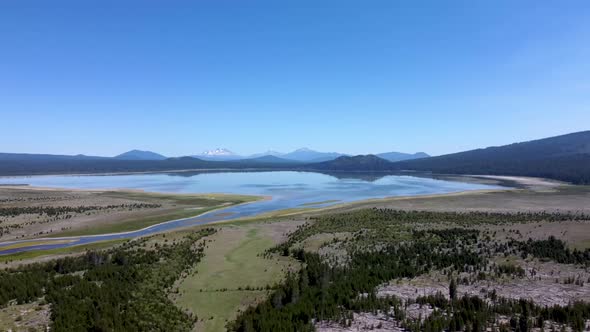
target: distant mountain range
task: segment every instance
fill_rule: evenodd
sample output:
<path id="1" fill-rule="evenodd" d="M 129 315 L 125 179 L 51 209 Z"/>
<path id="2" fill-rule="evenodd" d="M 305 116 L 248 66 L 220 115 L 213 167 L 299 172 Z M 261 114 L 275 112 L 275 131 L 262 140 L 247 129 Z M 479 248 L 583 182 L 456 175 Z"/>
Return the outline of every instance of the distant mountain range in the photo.
<path id="1" fill-rule="evenodd" d="M 281 157 L 286 159 L 293 160 L 301 162 L 319 162 L 336 159 L 344 154 L 335 152 L 320 152 L 312 150 L 308 148 L 302 148 L 283 155 Z"/>
<path id="2" fill-rule="evenodd" d="M 213 159 L 202 158 L 193 156 L 168 158 L 154 152 L 133 150 L 114 157 L 100 157 L 81 155 L 70 156 L 62 155 L 0 153 L 0 175 L 66 174 L 71 173 L 143 172 L 156 171 L 219 169 L 233 169 L 288 170 L 346 172 L 386 172 L 409 171 L 431 172 L 440 174 L 507 175 L 545 177 L 580 184 L 590 184 L 590 130 L 565 135 L 496 147 L 492 147 L 433 157 L 422 153 L 408 154 L 392 152 L 375 155 L 348 156 L 344 154 L 319 152 L 304 148 L 285 154 L 276 153 L 265 155 L 255 155 L 247 157 L 237 156 L 226 149 L 218 149 L 204 155 Z M 219 156 L 235 156 L 230 160 L 214 159 Z"/>
<path id="3" fill-rule="evenodd" d="M 191 155 L 191 157 L 198 158 L 204 160 L 217 161 L 246 160 L 254 159 L 266 156 L 273 156 L 281 159 L 273 159 L 278 162 L 286 162 L 284 160 L 308 163 L 315 162 L 320 162 L 333 160 L 341 156 L 347 156 L 346 154 L 335 152 L 321 152 L 309 149 L 310 148 L 301 148 L 288 153 L 283 153 L 270 150 L 263 153 L 257 153 L 252 155 L 246 156 L 239 155 L 225 148 L 219 148 L 206 151 L 198 155 Z M 396 161 L 420 158 L 429 157 L 426 153 L 421 152 L 412 154 L 397 152 L 388 152 L 376 155 L 390 161 Z"/>

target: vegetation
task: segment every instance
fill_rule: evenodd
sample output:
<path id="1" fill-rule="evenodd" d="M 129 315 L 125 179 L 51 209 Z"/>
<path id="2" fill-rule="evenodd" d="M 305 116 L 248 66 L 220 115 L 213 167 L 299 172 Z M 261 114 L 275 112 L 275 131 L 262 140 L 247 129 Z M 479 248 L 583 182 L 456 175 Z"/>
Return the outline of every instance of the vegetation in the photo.
<path id="1" fill-rule="evenodd" d="M 493 147 L 416 160 L 402 161 L 395 164 L 395 168 L 399 170 L 404 169 L 408 170 L 427 171 L 435 173 L 458 174 L 478 174 L 528 176 L 548 178 L 571 182 L 577 184 L 590 184 L 590 131 L 584 131 L 555 137 L 497 147 Z"/>
<path id="2" fill-rule="evenodd" d="M 492 326 L 502 330 L 523 331 L 546 326 L 547 320 L 559 328 L 567 326 L 576 331 L 582 330 L 586 319 L 590 319 L 590 304 L 580 302 L 542 307 L 533 301 L 504 298 L 491 291 L 474 295 L 465 294 L 462 289 L 476 278 L 488 282 L 495 278 L 506 280 L 528 277 L 528 272 L 512 262 L 496 263 L 498 257 L 533 257 L 571 264 L 588 265 L 588 251 L 569 250 L 563 241 L 553 238 L 522 241 L 510 238 L 499 239 L 491 237 L 489 226 L 499 229 L 517 223 L 557 222 L 567 220 L 589 220 L 589 216 L 580 214 L 520 213 L 509 214 L 476 212 L 462 213 L 367 209 L 315 217 L 293 231 L 284 243 L 276 245 L 250 223 L 239 227 L 227 226 L 213 236 L 213 228 L 195 232 L 185 231 L 173 236 L 167 234 L 124 243 L 117 248 L 101 251 L 90 251 L 82 256 L 29 265 L 0 272 L 0 305 L 43 303 L 51 308 L 51 329 L 57 331 L 114 330 L 169 330 L 182 331 L 197 328 L 208 331 L 218 330 L 225 324 L 231 331 L 314 331 L 317 322 L 331 321 L 350 326 L 353 312 L 387 315 L 409 331 L 480 331 Z M 438 273 L 446 278 L 448 288 L 442 293 L 404 298 L 380 295 L 378 287 L 407 278 L 414 278 L 432 272 Z M 408 314 L 408 308 L 414 305 L 428 308 L 431 313 L 417 318 Z M 316 251 L 306 251 L 305 243 L 310 238 L 326 240 Z M 499 322 L 499 316 L 508 318 L 509 322 Z"/>
<path id="3" fill-rule="evenodd" d="M 145 217 L 137 217 L 126 219 L 116 223 L 111 223 L 100 225 L 90 225 L 86 228 L 77 229 L 77 230 L 66 231 L 51 235 L 50 237 L 77 236 L 96 235 L 132 231 L 137 230 L 171 220 L 193 217 L 212 210 L 219 208 L 219 206 L 211 206 L 197 209 L 187 210 L 180 210 L 152 215 Z"/>
<path id="4" fill-rule="evenodd" d="M 12 301 L 19 304 L 32 302 L 42 298 L 51 305 L 51 329 L 57 331 L 102 331 L 117 330 L 134 331 L 157 330 L 191 330 L 196 318 L 181 311 L 169 300 L 168 295 L 175 281 L 202 258 L 205 241 L 198 240 L 215 232 L 213 229 L 205 229 L 188 235 L 178 242 L 160 244 L 156 243 L 157 250 L 144 249 L 147 238 L 125 243 L 117 248 L 101 252 L 91 251 L 82 256 L 59 259 L 48 263 L 39 263 L 0 272 L 0 305 L 5 305 Z"/>
<path id="5" fill-rule="evenodd" d="M 125 204 L 101 206 L 38 206 L 16 207 L 0 207 L 0 216 L 15 217 L 22 214 L 34 214 L 45 215 L 53 217 L 58 217 L 63 215 L 67 215 L 71 213 L 85 213 L 91 211 L 95 211 L 119 209 L 131 211 L 139 209 L 150 208 L 157 208 L 161 207 L 161 204 L 135 203 L 131 204 Z"/>
<path id="6" fill-rule="evenodd" d="M 490 257 L 502 249 L 570 263 L 584 263 L 583 254 L 567 254 L 562 242 L 552 239 L 535 241 L 499 243 L 483 237 L 479 230 L 463 226 L 491 225 L 549 220 L 554 221 L 588 218 L 580 215 L 533 213 L 503 214 L 489 213 L 453 213 L 409 212 L 381 209 L 370 209 L 319 217 L 294 231 L 285 243 L 269 251 L 291 256 L 301 261 L 304 267 L 296 274 L 289 274 L 284 283 L 270 295 L 268 300 L 243 312 L 228 328 L 234 331 L 313 331 L 315 321 L 335 321 L 345 325 L 351 324 L 352 312 L 382 312 L 399 321 L 402 326 L 411 331 L 480 331 L 495 324 L 499 315 L 512 317 L 510 325 L 501 326 L 501 330 L 528 331 L 534 327 L 542 327 L 545 321 L 566 325 L 579 332 L 583 329 L 585 320 L 590 318 L 590 304 L 576 302 L 563 306 L 541 307 L 530 301 L 505 299 L 492 293 L 482 296 L 459 296 L 457 290 L 460 286 L 454 276 L 463 273 L 477 273 L 485 279 L 485 271 L 524 277 L 523 268 L 507 265 L 495 266 Z M 434 270 L 443 272 L 449 276 L 449 290 L 448 297 L 441 294 L 404 301 L 394 297 L 378 296 L 376 286 L 402 278 L 413 278 Z M 325 244 L 325 248 L 341 248 L 347 253 L 345 261 L 334 259 L 334 253 L 322 255 L 304 250 L 298 245 L 310 237 L 326 233 L 345 233 L 345 237 Z M 433 313 L 421 319 L 409 318 L 404 309 L 413 302 L 433 308 Z M 548 257 L 554 247 L 564 252 Z"/>
<path id="7" fill-rule="evenodd" d="M 531 239 L 525 242 L 513 241 L 512 245 L 518 247 L 524 257 L 531 255 L 538 258 L 549 259 L 559 263 L 570 264 L 579 264 L 590 265 L 590 248 L 582 251 L 576 249 L 572 250 L 566 247 L 564 242 L 555 238 L 554 236 L 550 236 L 547 240 L 538 240 L 534 241 Z"/>
<path id="8" fill-rule="evenodd" d="M 198 314 L 201 318 L 196 327 L 197 331 L 212 332 L 223 330 L 224 325 L 235 318 L 239 310 L 264 300 L 272 287 L 281 281 L 292 264 L 292 260 L 285 257 L 273 257 L 273 259 L 265 259 L 260 254 L 275 244 L 268 229 L 267 225 L 259 224 L 257 225 L 242 225 L 238 227 L 225 227 L 208 239 L 207 247 L 204 252 L 205 256 L 178 284 L 178 294 L 174 296 L 174 301 L 180 306 Z"/>
<path id="9" fill-rule="evenodd" d="M 69 254 L 85 252 L 89 250 L 96 250 L 109 248 L 127 241 L 127 239 L 118 239 L 116 240 L 110 240 L 76 246 L 43 250 L 27 251 L 4 255 L 0 255 L 0 262 L 9 263 L 16 261 L 25 261 L 44 256 L 50 256 L 64 254 Z M 49 243 L 55 243 L 50 241 L 49 241 Z"/>

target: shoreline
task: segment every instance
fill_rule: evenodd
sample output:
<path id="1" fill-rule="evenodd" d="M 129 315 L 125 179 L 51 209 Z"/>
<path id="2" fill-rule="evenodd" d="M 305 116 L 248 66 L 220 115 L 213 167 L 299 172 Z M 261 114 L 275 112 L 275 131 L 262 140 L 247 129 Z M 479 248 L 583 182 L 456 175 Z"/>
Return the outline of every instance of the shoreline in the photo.
<path id="1" fill-rule="evenodd" d="M 508 188 L 496 189 L 489 189 L 467 190 L 453 192 L 434 194 L 416 195 L 390 196 L 379 198 L 375 198 L 344 202 L 332 205 L 319 207 L 298 207 L 266 212 L 255 216 L 238 218 L 234 219 L 214 221 L 208 224 L 220 225 L 220 224 L 236 222 L 247 222 L 262 219 L 277 217 L 290 217 L 304 214 L 330 212 L 328 211 L 346 208 L 353 208 L 358 205 L 359 206 L 374 203 L 384 203 L 401 200 L 422 199 L 436 198 L 453 197 L 471 195 L 477 195 L 491 193 L 514 191 L 523 190 L 518 188 Z M 288 211 L 293 211 L 283 214 L 280 213 Z"/>
<path id="2" fill-rule="evenodd" d="M 422 195 L 391 196 L 380 198 L 361 200 L 341 203 L 324 207 L 311 208 L 295 208 L 297 211 L 280 215 L 281 212 L 285 212 L 292 209 L 285 209 L 267 212 L 254 216 L 223 220 L 213 221 L 206 223 L 212 225 L 219 225 L 224 223 L 239 222 L 246 222 L 250 220 L 254 220 L 268 218 L 272 218 L 274 214 L 278 214 L 282 217 L 291 216 L 308 213 L 317 213 L 327 211 L 334 209 L 350 207 L 357 205 L 401 199 L 408 199 L 420 197 L 426 198 L 433 197 L 438 197 L 453 196 L 471 194 L 476 194 L 509 190 L 518 190 L 507 188 L 505 189 L 493 189 L 467 190 L 456 192 L 436 194 Z M 90 239 L 98 237 L 124 235 L 139 232 L 170 223 L 204 216 L 208 214 L 222 210 L 230 206 L 223 206 L 191 217 L 182 218 L 170 220 L 152 225 L 139 229 L 130 231 L 77 236 L 68 236 L 44 237 L 0 242 L 0 256 L 5 255 L 1 253 L 3 247 L 9 246 L 22 243 L 30 243 L 34 246 L 38 242 Z M 231 206 L 232 207 L 273 199 L 271 196 L 255 196 L 261 198 L 250 202 L 245 202 Z M 61 188 L 49 187 L 35 187 L 34 191 L 47 189 L 52 190 L 70 190 Z M 163 233 L 190 228 L 203 225 L 191 225 L 176 228 L 168 231 L 163 231 Z M 159 192 L 150 192 L 142 191 L 142 193 L 153 194 L 163 194 Z M 188 195 L 208 195 L 206 194 L 185 194 Z M 17 187 L 14 189 L 23 189 L 23 187 Z M 137 238 L 141 237 L 146 235 L 138 235 Z M 125 192 L 123 189 L 118 191 Z M 89 190 L 95 192 L 98 190 Z M 75 244 L 74 246 L 83 244 Z M 103 192 L 99 189 L 98 192 Z M 103 241 L 108 241 L 108 238 Z"/>
<path id="3" fill-rule="evenodd" d="M 162 195 L 185 196 L 231 196 L 246 197 L 259 198 L 252 201 L 260 201 L 271 200 L 273 196 L 267 195 L 239 194 L 234 193 L 218 192 L 190 193 L 165 192 L 159 191 L 150 191 L 142 189 L 122 188 L 95 188 L 97 189 L 84 188 L 49 187 L 25 185 L 0 185 L 0 189 L 7 189 L 26 190 L 26 189 L 38 191 L 66 191 L 79 192 L 102 193 L 112 192 L 131 193 L 140 193 L 148 195 Z"/>
<path id="4" fill-rule="evenodd" d="M 224 206 L 204 212 L 191 217 L 181 218 L 167 221 L 148 226 L 140 229 L 130 231 L 111 233 L 107 233 L 91 235 L 73 236 L 53 237 L 49 237 L 30 239 L 16 240 L 12 241 L 0 242 L 0 256 L 3 255 L 1 252 L 4 247 L 14 244 L 31 242 L 46 241 L 56 241 L 88 239 L 105 236 L 109 236 L 124 235 L 133 233 L 137 232 L 141 232 L 157 226 L 164 225 L 170 223 L 194 218 L 199 217 L 230 207 L 230 206 Z M 245 202 L 240 204 L 232 205 L 231 207 L 252 203 L 253 202 Z M 138 238 L 144 236 L 146 235 L 139 235 Z M 103 241 L 109 241 L 107 238 Z M 101 242 L 100 240 L 95 242 Z M 187 226 L 190 227 L 195 227 L 193 226 Z"/>
<path id="5" fill-rule="evenodd" d="M 204 169 L 183 169 L 169 170 L 147 171 L 116 172 L 83 173 L 65 173 L 43 174 L 10 175 L 0 175 L 0 180 L 4 178 L 20 178 L 39 177 L 62 176 L 109 176 L 132 175 L 152 174 L 198 172 L 206 173 L 213 172 L 283 172 L 287 171 L 294 172 L 321 172 L 316 170 L 292 169 L 261 168 L 246 168 L 242 169 L 226 168 L 206 168 Z"/>
<path id="6" fill-rule="evenodd" d="M 253 216 L 207 222 L 207 224 L 216 225 L 227 223 L 242 222 L 275 217 L 290 217 L 305 214 L 313 214 L 329 212 L 334 210 L 352 208 L 369 204 L 376 204 L 420 198 L 423 199 L 472 195 L 479 195 L 487 193 L 513 191 L 526 190 L 521 188 L 509 187 L 502 188 L 471 190 L 435 194 L 391 196 L 339 203 L 327 206 L 315 207 L 303 207 L 271 211 Z M 96 192 L 117 192 L 155 194 L 186 196 L 228 195 L 253 197 L 258 199 L 231 206 L 233 207 L 266 200 L 271 200 L 273 196 L 262 196 L 225 193 L 172 193 L 154 192 L 137 189 L 114 188 L 102 189 L 75 189 L 55 187 L 44 187 L 28 186 L 2 186 L 5 188 L 19 190 L 27 189 L 32 190 L 69 191 Z M 30 243 L 34 246 L 37 242 L 50 241 L 92 239 L 98 237 L 103 237 L 122 235 L 145 231 L 149 229 L 170 223 L 203 216 L 230 207 L 224 206 L 194 216 L 170 220 L 155 224 L 139 229 L 130 231 L 78 236 L 46 237 L 8 241 L 0 243 L 0 248 L 21 243 Z M 523 177 L 509 177 L 510 180 L 525 185 L 530 184 L 531 178 Z M 508 180 L 504 177 L 491 176 L 490 179 L 495 181 Z M 191 228 L 198 225 L 173 228 L 177 230 Z M 477 178 L 479 175 L 463 175 L 467 178 Z M 542 179 L 533 178 L 537 181 L 543 182 Z M 546 181 L 554 186 L 555 182 Z M 162 231 L 168 232 L 173 230 Z M 137 235 L 140 237 L 145 235 Z"/>

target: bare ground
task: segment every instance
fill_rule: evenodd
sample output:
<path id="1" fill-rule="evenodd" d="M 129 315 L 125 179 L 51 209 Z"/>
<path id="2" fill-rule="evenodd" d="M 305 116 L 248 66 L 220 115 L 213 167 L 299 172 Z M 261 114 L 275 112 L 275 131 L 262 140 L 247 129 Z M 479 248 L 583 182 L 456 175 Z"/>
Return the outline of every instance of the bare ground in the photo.
<path id="1" fill-rule="evenodd" d="M 189 215 L 198 215 L 199 211 L 215 205 L 215 199 L 220 198 L 206 195 L 180 195 L 159 194 L 136 191 L 69 190 L 63 189 L 0 186 L 0 209 L 19 208 L 54 208 L 67 207 L 71 208 L 86 207 L 84 211 L 63 213 L 57 216 L 52 216 L 42 213 L 22 213 L 12 216 L 8 215 L 0 216 L 0 241 L 6 241 L 58 234 L 85 230 L 95 227 L 103 227 L 111 225 L 119 225 L 148 218 L 166 218 L 169 214 L 172 218 L 180 214 Z M 228 202 L 219 199 L 219 208 Z M 206 207 L 201 203 L 206 202 Z"/>
<path id="2" fill-rule="evenodd" d="M 496 292 L 497 296 L 512 299 L 524 299 L 531 300 L 541 306 L 566 305 L 571 302 L 579 300 L 586 302 L 590 301 L 590 274 L 586 269 L 572 265 L 549 262 L 541 262 L 537 260 L 527 261 L 518 260 L 517 264 L 524 268 L 526 272 L 526 276 L 522 278 L 504 276 L 500 278 L 494 277 L 489 277 L 484 280 L 477 280 L 477 276 L 464 273 L 460 275 L 459 279 L 467 278 L 471 280 L 469 284 L 459 283 L 457 291 L 458 296 L 469 295 L 476 295 L 483 298 L 492 291 Z M 397 280 L 377 288 L 377 295 L 382 297 L 387 296 L 395 296 L 405 300 L 414 300 L 420 296 L 436 295 L 438 292 L 448 298 L 449 292 L 449 281 L 447 276 L 440 272 L 435 271 L 429 274 L 410 279 Z"/>
<path id="3" fill-rule="evenodd" d="M 518 212 L 566 212 L 590 214 L 590 186 L 560 186 L 548 191 L 539 191 L 528 189 L 504 190 L 486 190 L 436 195 L 396 197 L 359 202 L 322 209 L 312 214 L 331 212 L 340 212 L 363 208 L 385 208 L 405 210 L 414 210 L 458 212 L 480 211 L 513 213 Z"/>
<path id="4" fill-rule="evenodd" d="M 40 304 L 37 302 L 20 305 L 15 304 L 11 304 L 0 309 L 0 331 L 45 331 L 49 323 L 50 313 L 50 309 L 48 305 Z"/>

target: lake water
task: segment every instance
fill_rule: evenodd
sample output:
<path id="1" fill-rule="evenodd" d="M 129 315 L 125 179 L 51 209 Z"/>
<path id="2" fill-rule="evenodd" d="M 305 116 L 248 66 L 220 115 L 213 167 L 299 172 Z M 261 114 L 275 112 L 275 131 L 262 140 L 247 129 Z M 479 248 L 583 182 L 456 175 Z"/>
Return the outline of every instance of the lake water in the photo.
<path id="1" fill-rule="evenodd" d="M 312 207 L 319 207 L 360 200 L 398 196 L 439 194 L 473 190 L 500 188 L 495 186 L 473 183 L 468 183 L 413 176 L 367 174 L 333 175 L 311 172 L 276 171 L 272 172 L 234 172 L 113 175 L 57 176 L 44 176 L 0 178 L 0 184 L 28 184 L 34 186 L 85 189 L 139 189 L 148 191 L 174 193 L 225 193 L 270 196 L 270 200 L 261 201 L 230 207 L 199 216 L 156 225 L 142 230 L 126 233 L 79 237 L 72 244 L 44 245 L 2 251 L 0 242 L 0 254 L 27 250 L 55 248 L 113 239 L 130 238 L 186 226 L 205 224 L 210 222 L 257 215 L 261 213 L 291 208 Z"/>

